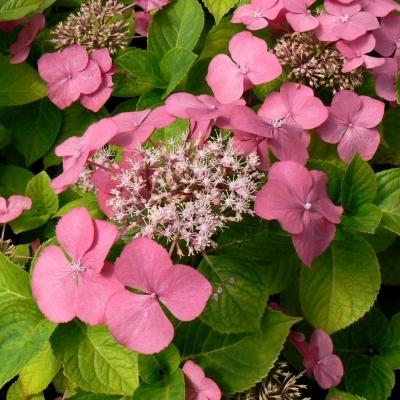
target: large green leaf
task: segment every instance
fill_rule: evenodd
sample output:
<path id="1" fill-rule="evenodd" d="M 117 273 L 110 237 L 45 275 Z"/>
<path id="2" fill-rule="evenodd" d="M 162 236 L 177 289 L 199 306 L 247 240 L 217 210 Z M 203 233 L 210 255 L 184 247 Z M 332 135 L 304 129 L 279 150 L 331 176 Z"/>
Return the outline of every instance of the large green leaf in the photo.
<path id="1" fill-rule="evenodd" d="M 373 234 L 378 226 L 381 220 L 382 216 L 382 211 L 375 205 L 371 203 L 367 203 L 362 205 L 355 210 L 349 213 L 342 216 L 341 222 L 352 229 L 362 232 Z"/>
<path id="2" fill-rule="evenodd" d="M 281 291 L 298 277 L 301 269 L 301 264 L 294 250 L 290 237 L 280 236 L 266 236 L 256 237 L 242 235 L 243 239 L 232 238 L 230 242 L 228 236 L 222 236 L 219 241 L 220 251 L 216 256 L 212 255 L 206 256 L 200 264 L 199 269 L 213 285 L 214 294 L 209 299 L 205 309 L 200 318 L 214 329 L 223 333 L 237 333 L 247 331 L 258 331 L 268 296 Z"/>
<path id="3" fill-rule="evenodd" d="M 32 299 L 30 291 L 29 274 L 24 271 L 6 259 L 4 255 L 0 252 L 0 359 L 3 361 L 0 369 L 0 387 L 2 386 L 17 374 L 36 354 L 46 342 L 53 331 L 56 325 L 47 320 L 38 309 L 35 301 Z"/>
<path id="4" fill-rule="evenodd" d="M 69 138 L 73 136 L 82 136 L 90 125 L 99 121 L 100 119 L 108 117 L 108 112 L 104 107 L 96 113 L 84 107 L 78 102 L 73 104 L 62 111 L 62 125 L 56 140 L 48 153 L 43 157 L 45 168 L 61 163 L 62 159 L 54 154 L 54 148 Z"/>
<path id="5" fill-rule="evenodd" d="M 32 295 L 30 289 L 29 274 L 11 262 L 0 251 L 0 306 L 4 306 L 4 304 L 15 300 L 26 299 L 32 299 Z"/>
<path id="6" fill-rule="evenodd" d="M 47 341 L 31 361 L 20 371 L 19 376 L 24 396 L 27 396 L 41 392 L 47 387 L 60 368 L 60 363 L 55 360 L 49 342 Z"/>
<path id="7" fill-rule="evenodd" d="M 161 57 L 157 53 L 146 50 L 133 50 L 122 55 L 115 60 L 116 64 L 121 67 L 126 71 L 141 80 L 159 88 L 164 88 L 166 84 L 163 79 L 160 70 Z"/>
<path id="8" fill-rule="evenodd" d="M 138 354 L 115 342 L 106 325 L 90 326 L 75 320 L 67 324 L 60 325 L 51 338 L 51 342 L 56 359 L 64 364 L 64 374 L 84 390 L 89 392 L 109 394 L 132 395 L 138 385 Z"/>
<path id="9" fill-rule="evenodd" d="M 372 202 L 376 196 L 377 188 L 377 184 L 373 170 L 371 168 L 365 160 L 357 153 L 352 159 L 345 172 L 342 183 L 342 204 L 345 209 L 351 212 L 355 210 L 364 204 Z"/>
<path id="10" fill-rule="evenodd" d="M 14 166 L 4 166 L 0 168 L 0 196 L 7 198 L 13 195 L 24 195 L 28 182 L 35 176 L 28 170 L 20 167 Z"/>
<path id="11" fill-rule="evenodd" d="M 359 234 L 343 231 L 344 240 L 333 241 L 327 251 L 315 260 L 312 268 L 303 268 L 300 286 L 300 297 L 303 311 L 306 318 L 315 328 L 321 328 L 330 334 L 349 325 L 361 317 L 373 304 L 380 286 L 380 276 L 379 267 L 375 253 L 366 240 Z"/>
<path id="12" fill-rule="evenodd" d="M 383 129 L 383 137 L 377 153 L 374 157 L 379 162 L 388 162 L 393 163 L 398 166 L 400 162 L 400 142 L 398 139 L 398 123 L 400 116 L 400 108 L 390 108 L 385 111 L 382 123 Z"/>
<path id="13" fill-rule="evenodd" d="M 140 80 L 132 74 L 120 67 L 117 73 L 113 75 L 113 81 L 114 85 L 112 95 L 118 97 L 134 97 L 139 96 L 144 93 L 154 88 L 154 86 L 144 81 Z"/>
<path id="14" fill-rule="evenodd" d="M 62 115 L 61 110 L 52 103 L 47 97 L 32 103 L 18 107 L 17 111 L 9 128 L 12 133 L 12 141 L 14 145 L 25 157 L 27 167 L 35 161 L 44 155 L 50 149 L 56 138 L 62 122 Z"/>
<path id="15" fill-rule="evenodd" d="M 165 375 L 163 379 L 159 381 L 150 384 L 144 383 L 141 384 L 134 394 L 132 400 L 185 400 L 185 383 L 183 373 L 181 369 L 179 369 L 171 375 Z"/>
<path id="16" fill-rule="evenodd" d="M 400 369 L 400 312 L 392 317 L 390 322 L 391 336 L 391 340 L 384 348 L 380 349 L 380 353 L 382 358 L 389 367 L 395 369 Z"/>
<path id="17" fill-rule="evenodd" d="M 163 96 L 163 99 L 170 94 L 181 81 L 187 73 L 197 56 L 193 53 L 185 48 L 173 48 L 168 51 L 164 56 L 162 60 L 160 65 L 162 77 L 163 77 L 164 81 L 168 82 L 168 85 Z"/>
<path id="18" fill-rule="evenodd" d="M 176 347 L 172 343 L 166 348 L 158 353 L 147 355 L 143 354 L 139 354 L 139 372 L 140 376 L 144 382 L 149 383 L 155 382 L 159 380 L 161 375 L 171 375 L 177 370 L 180 363 L 180 355 Z"/>
<path id="19" fill-rule="evenodd" d="M 382 211 L 382 217 L 381 224 L 386 228 L 400 235 L 400 211 L 399 207 L 400 201 L 400 168 L 397 168 L 384 171 L 376 174 L 376 177 L 378 185 L 377 194 L 374 202 Z"/>
<path id="20" fill-rule="evenodd" d="M 0 20 L 12 20 L 21 18 L 31 12 L 37 9 L 45 0 L 0 0 Z"/>
<path id="21" fill-rule="evenodd" d="M 43 171 L 35 176 L 28 184 L 24 195 L 32 199 L 32 206 L 30 210 L 24 212 L 16 219 L 10 222 L 10 224 L 15 233 L 19 233 L 24 231 L 33 229 L 42 225 L 54 214 L 55 214 L 58 208 L 58 198 L 54 191 L 50 186 L 51 178 Z"/>
<path id="22" fill-rule="evenodd" d="M 267 308 L 261 323 L 261 333 L 221 334 L 213 330 L 207 325 L 198 320 L 188 323 L 180 323 L 176 328 L 174 342 L 181 354 L 181 361 L 192 360 L 201 366 L 207 376 L 215 381 L 224 393 L 235 393 L 249 388 L 266 376 L 279 354 L 292 325 L 300 320 L 271 310 Z"/>
<path id="23" fill-rule="evenodd" d="M 162 56 L 172 48 L 181 47 L 185 48 L 189 50 L 193 50 L 200 36 L 204 23 L 204 14 L 200 4 L 197 0 L 176 0 L 165 7 L 155 15 L 149 27 L 148 40 L 148 49 Z"/>
<path id="24" fill-rule="evenodd" d="M 61 207 L 58 211 L 53 217 L 60 217 L 64 215 L 70 211 L 74 208 L 79 207 L 85 207 L 89 212 L 92 218 L 99 219 L 103 219 L 104 215 L 99 206 L 97 196 L 90 193 L 78 199 L 72 201 Z"/>
<path id="25" fill-rule="evenodd" d="M 228 48 L 229 42 L 231 40 L 232 36 L 244 30 L 242 24 L 235 24 L 230 22 L 230 19 L 225 19 L 211 29 L 207 38 L 202 52 L 199 59 L 211 58 L 219 54 L 223 54 L 230 55 Z"/>
<path id="26" fill-rule="evenodd" d="M 213 16 L 214 16 L 217 26 L 218 25 L 221 19 L 238 1 L 239 0 L 203 0 L 203 1 L 205 5 Z"/>
<path id="27" fill-rule="evenodd" d="M 92 393 L 85 392 L 78 388 L 77 393 L 70 397 L 66 397 L 72 400 L 121 400 L 121 396 L 111 395 Z M 68 394 L 70 393 L 69 391 Z"/>
<path id="28" fill-rule="evenodd" d="M 0 54 L 0 106 L 13 106 L 26 104 L 42 98 L 47 95 L 46 88 L 46 84 L 40 77 L 37 71 L 26 63 L 16 64 L 10 64 L 10 56 L 4 56 Z"/>
<path id="29" fill-rule="evenodd" d="M 37 395 L 32 395 L 27 398 L 24 394 L 20 379 L 17 380 L 17 381 L 12 384 L 7 393 L 7 395 L 6 400 L 45 400 L 44 397 L 43 393 L 35 394 Z"/>
<path id="30" fill-rule="evenodd" d="M 367 351 L 371 349 L 379 350 L 385 347 L 389 342 L 391 338 L 391 331 L 388 320 L 382 312 L 376 308 L 371 308 L 363 317 L 352 326 L 353 340 L 355 344 L 360 350 Z"/>
<path id="31" fill-rule="evenodd" d="M 347 390 L 352 393 L 369 399 L 378 400 L 387 400 L 394 385 L 394 371 L 378 356 L 371 357 L 367 355 L 359 355 L 355 355 L 350 358 L 346 366 L 345 379 Z"/>
<path id="32" fill-rule="evenodd" d="M 190 70 L 186 79 L 185 86 L 185 91 L 194 95 L 207 94 L 212 96 L 213 94 L 211 89 L 208 85 L 205 79 L 208 73 L 208 66 L 211 60 L 210 58 L 201 59 L 196 61 Z"/>
<path id="33" fill-rule="evenodd" d="M 333 398 L 335 398 L 345 400 L 365 400 L 367 399 L 357 396 L 359 395 L 355 395 L 348 393 L 347 393 L 340 391 L 336 388 L 330 388 L 329 391 L 328 396 L 327 394 L 326 400 L 330 400 Z"/>

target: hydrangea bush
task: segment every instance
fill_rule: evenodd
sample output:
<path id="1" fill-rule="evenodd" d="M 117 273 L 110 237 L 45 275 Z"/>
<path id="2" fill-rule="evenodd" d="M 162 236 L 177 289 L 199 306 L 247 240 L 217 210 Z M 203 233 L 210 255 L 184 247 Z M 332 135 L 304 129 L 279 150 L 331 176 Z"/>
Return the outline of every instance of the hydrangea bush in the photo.
<path id="1" fill-rule="evenodd" d="M 388 295 L 391 286 L 400 285 L 400 154 L 398 125 L 400 120 L 400 0 L 43 0 L 0 0 L 0 386 L 7 400 L 75 399 L 86 400 L 141 400 L 306 399 L 308 385 L 321 387 L 317 398 L 387 400 L 395 384 L 395 370 L 400 368 L 400 297 Z"/>

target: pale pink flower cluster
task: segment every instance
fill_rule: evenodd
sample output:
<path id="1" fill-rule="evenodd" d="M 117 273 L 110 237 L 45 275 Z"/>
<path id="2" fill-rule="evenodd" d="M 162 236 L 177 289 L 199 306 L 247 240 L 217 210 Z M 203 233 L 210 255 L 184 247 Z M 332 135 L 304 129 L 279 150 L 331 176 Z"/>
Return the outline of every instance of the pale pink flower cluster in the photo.
<path id="1" fill-rule="evenodd" d="M 167 145 L 161 144 L 156 148 L 147 148 L 139 147 L 134 151 L 123 153 L 124 161 L 108 170 L 99 169 L 92 175 L 92 180 L 98 191 L 99 204 L 108 216 L 128 225 L 130 229 L 140 226 L 139 236 L 151 238 L 164 237 L 176 243 L 179 238 L 187 243 L 189 254 L 203 250 L 209 246 L 216 246 L 211 236 L 228 221 L 240 221 L 242 213 L 252 213 L 251 207 L 257 190 L 257 183 L 261 175 L 255 168 L 259 159 L 253 154 L 245 158 L 236 150 L 231 139 L 226 144 L 220 136 L 203 144 L 187 141 L 186 137 L 181 141 L 171 140 Z"/>

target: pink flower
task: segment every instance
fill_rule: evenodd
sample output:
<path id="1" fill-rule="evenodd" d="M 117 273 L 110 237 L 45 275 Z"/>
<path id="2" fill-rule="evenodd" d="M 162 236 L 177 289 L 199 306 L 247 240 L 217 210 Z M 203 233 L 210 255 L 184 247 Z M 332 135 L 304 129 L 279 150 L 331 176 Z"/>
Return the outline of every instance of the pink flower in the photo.
<path id="1" fill-rule="evenodd" d="M 48 53 L 43 55 L 38 61 L 38 68 L 40 76 L 48 83 L 47 90 L 49 99 L 60 108 L 63 109 L 69 106 L 83 94 L 89 94 L 93 93 L 99 88 L 103 81 L 102 72 L 97 62 L 90 60 L 85 48 L 79 45 L 73 45 L 58 53 Z"/>
<path id="2" fill-rule="evenodd" d="M 11 45 L 10 50 L 10 54 L 14 56 L 11 58 L 10 63 L 15 64 L 20 63 L 26 60 L 29 54 L 32 43 L 35 38 L 40 31 L 43 30 L 45 23 L 45 19 L 44 14 L 41 13 L 34 15 L 27 25 L 21 30 L 15 43 Z"/>
<path id="3" fill-rule="evenodd" d="M 296 123 L 302 126 L 303 129 L 312 129 L 323 123 L 328 118 L 328 112 L 321 100 L 315 97 L 312 89 L 303 84 L 287 82 L 280 87 L 280 92 L 273 92 L 268 95 L 260 109 L 258 114 L 269 119 L 289 123 Z"/>
<path id="4" fill-rule="evenodd" d="M 160 9 L 169 3 L 169 0 L 136 0 L 135 3 L 135 4 L 143 9 L 147 12 L 148 12 L 155 9 Z"/>
<path id="5" fill-rule="evenodd" d="M 46 316 L 50 320 L 57 323 L 70 321 L 76 316 L 83 321 L 92 325 L 105 323 L 105 304 L 110 296 L 124 287 L 114 276 L 112 264 L 104 261 L 117 236 L 117 228 L 108 222 L 91 219 L 89 212 L 83 207 L 72 210 L 61 218 L 56 227 L 56 236 L 62 248 L 52 245 L 44 248 L 35 264 L 32 276 L 32 293 L 37 302 L 40 309 Z M 68 256 L 64 254 L 64 249 Z"/>
<path id="6" fill-rule="evenodd" d="M 375 85 L 375 89 L 377 94 L 384 99 L 390 101 L 397 101 L 397 97 L 395 87 L 398 74 L 400 70 L 400 57 L 396 57 L 392 58 L 384 58 L 385 63 L 381 66 L 374 68 L 373 71 L 376 80 Z"/>
<path id="7" fill-rule="evenodd" d="M 257 30 L 265 28 L 268 24 L 268 20 L 274 20 L 277 16 L 279 12 L 283 7 L 280 1 L 276 0 L 252 0 L 251 4 L 246 4 L 238 8 L 237 9 L 232 17 L 231 22 L 236 23 L 242 23 L 246 25 L 247 29 L 252 30 Z"/>
<path id="8" fill-rule="evenodd" d="M 107 49 L 103 48 L 94 51 L 89 57 L 90 60 L 96 63 L 99 67 L 101 72 L 101 76 L 102 80 L 100 85 L 97 90 L 92 93 L 88 94 L 83 94 L 78 98 L 83 106 L 95 112 L 99 111 L 101 108 L 109 98 L 111 96 L 113 83 L 111 76 L 117 71 L 116 67 L 112 65 L 112 60 Z"/>
<path id="9" fill-rule="evenodd" d="M 183 366 L 182 370 L 185 378 L 186 394 L 185 400 L 220 400 L 222 395 L 220 390 L 214 381 L 209 378 L 205 377 L 204 371 L 196 364 L 192 361 L 188 360 Z"/>
<path id="10" fill-rule="evenodd" d="M 229 44 L 229 48 L 233 61 L 226 55 L 220 54 L 213 58 L 209 65 L 206 81 L 212 89 L 217 100 L 222 103 L 230 103 L 238 99 L 242 96 L 243 92 L 258 84 L 268 82 L 278 77 L 281 73 L 282 69 L 275 55 L 268 51 L 268 47 L 265 41 L 253 36 L 250 32 L 242 32 L 233 36 Z"/>
<path id="11" fill-rule="evenodd" d="M 147 12 L 143 11 L 138 11 L 140 12 L 135 12 L 134 16 L 135 24 L 135 32 L 139 34 L 140 35 L 147 37 L 148 35 L 148 28 L 153 16 Z"/>
<path id="12" fill-rule="evenodd" d="M 311 337 L 310 343 L 305 354 L 301 351 L 304 357 L 303 364 L 306 368 L 309 375 L 313 373 L 320 387 L 326 389 L 336 386 L 340 383 L 344 373 L 343 365 L 340 359 L 337 355 L 333 354 L 333 345 L 331 337 L 321 329 L 315 329 Z"/>
<path id="13" fill-rule="evenodd" d="M 294 30 L 298 32 L 303 32 L 315 29 L 319 24 L 319 20 L 311 14 L 310 10 L 306 8 L 313 4 L 316 0 L 283 0 L 283 4 L 288 11 L 286 14 L 286 18 Z"/>
<path id="14" fill-rule="evenodd" d="M 92 156 L 110 140 L 118 131 L 117 125 L 110 119 L 103 119 L 88 128 L 82 137 L 71 137 L 55 148 L 56 155 L 63 158 L 63 173 L 51 181 L 51 186 L 57 194 L 63 191 L 77 179 L 88 158 Z"/>
<path id="15" fill-rule="evenodd" d="M 248 138 L 243 137 L 244 132 L 259 136 L 265 139 L 265 144 L 259 139 L 257 145 L 257 150 L 262 151 L 266 145 L 270 148 L 273 154 L 281 161 L 291 160 L 296 161 L 304 165 L 308 158 L 306 147 L 302 139 L 303 128 L 298 124 L 294 123 L 287 124 L 280 120 L 272 120 L 261 115 L 262 111 L 260 109 L 258 115 L 250 108 L 243 106 L 235 106 L 230 117 L 230 122 L 236 137 L 236 144 L 237 148 L 241 148 L 239 145 L 238 140 L 253 141 L 254 145 L 255 138 L 248 137 Z M 266 169 L 267 160 L 263 161 L 266 156 L 258 153 L 263 163 L 262 169 Z M 238 134 L 237 130 L 242 131 Z M 245 148 L 242 149 L 246 152 Z"/>
<path id="16" fill-rule="evenodd" d="M 372 34 L 365 34 L 350 42 L 342 41 L 338 41 L 336 45 L 337 49 L 346 57 L 346 61 L 341 71 L 345 73 L 355 69 L 363 64 L 367 68 L 373 68 L 384 64 L 384 59 L 369 56 L 365 55 L 370 52 L 374 49 L 376 42 Z"/>
<path id="17" fill-rule="evenodd" d="M 174 333 L 173 326 L 162 310 L 159 301 L 163 303 L 177 319 L 184 321 L 190 321 L 196 318 L 201 314 L 212 291 L 211 284 L 197 270 L 185 265 L 173 265 L 167 251 L 155 241 L 147 238 L 136 238 L 125 247 L 115 264 L 115 272 L 117 277 L 124 285 L 141 290 L 148 294 L 140 295 L 126 290 L 122 290 L 114 294 L 107 303 L 106 310 L 106 320 L 112 334 L 119 343 L 133 350 L 146 354 L 151 354 L 160 351 L 171 343 Z"/>
<path id="18" fill-rule="evenodd" d="M 392 55 L 395 50 L 395 56 L 400 55 L 400 15 L 392 13 L 389 14 L 381 19 L 381 24 L 380 28 L 373 32 L 376 42 L 375 50 L 380 54 L 385 57 L 393 56 Z"/>
<path id="19" fill-rule="evenodd" d="M 110 118 L 118 127 L 117 135 L 108 142 L 126 149 L 135 149 L 149 138 L 155 129 L 160 129 L 172 123 L 176 118 L 168 113 L 165 108 L 165 106 L 160 106 L 153 110 L 148 109 L 141 111 L 120 113 L 115 116 Z"/>
<path id="20" fill-rule="evenodd" d="M 362 8 L 367 12 L 377 17 L 384 17 L 390 12 L 396 9 L 400 11 L 399 5 L 392 0 L 356 0 L 357 3 L 361 5 Z"/>
<path id="21" fill-rule="evenodd" d="M 365 160 L 370 160 L 377 150 L 380 140 L 380 136 L 378 131 L 375 127 L 381 122 L 384 112 L 384 103 L 366 96 L 359 96 L 354 92 L 347 90 L 343 90 L 335 94 L 330 108 L 328 106 L 329 112 L 328 119 L 316 129 L 324 141 L 330 143 L 338 143 L 337 151 L 339 156 L 344 162 L 348 163 L 357 151 Z"/>
<path id="22" fill-rule="evenodd" d="M 12 33 L 14 30 L 16 26 L 20 25 L 26 21 L 27 17 L 28 16 L 25 16 L 21 18 L 16 20 L 4 21 L 0 21 L 0 30 L 2 30 L 5 32 Z"/>
<path id="23" fill-rule="evenodd" d="M 244 105 L 246 101 L 239 99 L 227 104 L 221 104 L 216 98 L 206 95 L 195 96 L 188 93 L 175 93 L 167 98 L 165 105 L 165 108 L 168 113 L 176 117 L 189 119 L 194 122 L 191 125 L 191 133 L 190 138 L 196 141 L 199 137 L 200 131 L 203 133 L 202 140 L 206 140 L 211 132 L 212 122 L 214 122 L 218 126 L 225 129 L 229 126 L 229 119 L 232 109 L 235 105 Z M 200 124 L 196 124 L 197 120 L 201 122 Z"/>
<path id="24" fill-rule="evenodd" d="M 31 208 L 32 204 L 32 200 L 28 197 L 17 195 L 13 195 L 7 200 L 0 196 L 0 223 L 4 224 L 9 222 L 17 218 L 22 212 Z"/>
<path id="25" fill-rule="evenodd" d="M 328 14 L 323 14 L 318 17 L 320 24 L 315 30 L 315 32 L 319 40 L 324 41 L 335 41 L 339 39 L 353 40 L 371 30 L 379 28 L 379 22 L 373 15 L 366 12 L 360 12 L 361 6 L 355 3 L 351 3 L 347 5 L 341 4 L 334 0 L 325 0 L 324 6 Z"/>
<path id="26" fill-rule="evenodd" d="M 344 208 L 335 206 L 329 198 L 326 191 L 326 186 L 328 179 L 327 175 L 320 171 L 309 171 L 301 164 L 291 161 L 273 163 L 268 175 L 268 180 L 256 197 L 254 210 L 256 214 L 267 220 L 278 219 L 283 229 L 291 233 L 294 246 L 300 258 L 306 266 L 311 267 L 313 260 L 324 252 L 332 240 L 336 230 L 335 224 L 339 223 Z"/>

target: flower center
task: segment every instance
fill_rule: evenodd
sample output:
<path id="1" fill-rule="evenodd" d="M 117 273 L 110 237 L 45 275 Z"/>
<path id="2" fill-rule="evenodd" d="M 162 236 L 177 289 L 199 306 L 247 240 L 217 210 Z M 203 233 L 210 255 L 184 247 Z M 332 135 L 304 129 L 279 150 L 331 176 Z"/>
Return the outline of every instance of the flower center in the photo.
<path id="1" fill-rule="evenodd" d="M 216 106 L 215 105 L 211 105 L 210 107 L 212 110 L 216 110 Z"/>
<path id="2" fill-rule="evenodd" d="M 157 293 L 153 293 L 149 296 L 152 298 L 158 300 L 158 296 Z"/>
<path id="3" fill-rule="evenodd" d="M 304 206 L 304 207 L 306 210 L 310 210 L 312 208 L 312 204 L 310 203 L 306 203 Z"/>
<path id="4" fill-rule="evenodd" d="M 238 67 L 242 73 L 244 75 L 248 73 L 248 69 L 247 67 L 239 66 Z"/>
<path id="5" fill-rule="evenodd" d="M 253 11 L 253 17 L 257 18 L 261 18 L 262 16 L 262 11 Z"/>
<path id="6" fill-rule="evenodd" d="M 282 121 L 280 120 L 271 120 L 271 124 L 272 124 L 274 128 L 280 128 L 282 125 Z"/>
<path id="7" fill-rule="evenodd" d="M 351 123 L 349 123 L 348 127 L 353 127 L 353 124 Z"/>
<path id="8" fill-rule="evenodd" d="M 86 270 L 87 269 L 83 266 L 81 266 L 81 260 L 79 259 L 78 258 L 77 262 L 72 261 L 70 264 L 72 268 L 75 272 L 85 272 Z"/>
<path id="9" fill-rule="evenodd" d="M 340 18 L 340 22 L 348 22 L 350 17 L 346 14 L 344 16 L 343 14 Z"/>

